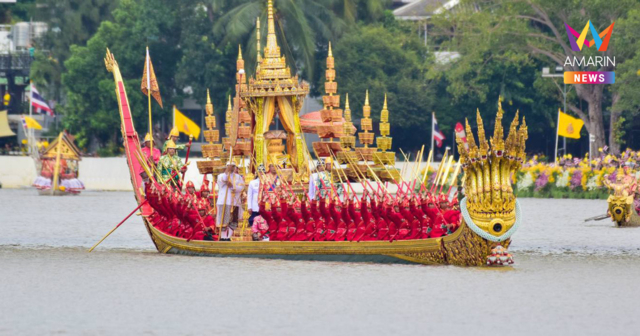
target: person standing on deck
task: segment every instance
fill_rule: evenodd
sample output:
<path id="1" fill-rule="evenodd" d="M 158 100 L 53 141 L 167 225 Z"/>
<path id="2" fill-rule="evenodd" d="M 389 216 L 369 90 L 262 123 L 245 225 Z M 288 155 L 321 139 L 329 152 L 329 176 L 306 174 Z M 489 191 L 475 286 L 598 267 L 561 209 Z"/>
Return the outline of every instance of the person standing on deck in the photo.
<path id="1" fill-rule="evenodd" d="M 152 152 L 153 162 L 156 166 L 158 164 L 161 156 L 160 150 L 154 147 L 152 151 L 150 147 L 152 138 L 150 134 L 151 133 L 147 133 L 145 137 L 143 142 L 144 146 L 141 150 L 144 158 L 148 158 L 152 157 L 150 153 Z M 151 162 L 151 159 L 147 161 Z"/>
<path id="2" fill-rule="evenodd" d="M 233 234 L 234 218 L 231 218 L 235 211 L 235 225 L 237 225 L 237 211 L 240 200 L 240 195 L 244 188 L 244 182 L 239 174 L 234 173 L 236 164 L 233 162 L 229 162 L 224 173 L 219 175 L 217 179 L 217 183 L 219 192 L 217 198 L 217 213 L 216 224 L 220 229 L 221 241 L 230 241 L 230 239 Z"/>
<path id="3" fill-rule="evenodd" d="M 160 158 L 160 170 L 162 177 L 163 181 L 166 183 L 172 179 L 177 187 L 179 180 L 178 172 L 186 172 L 186 167 L 182 161 L 182 160 L 176 153 L 176 145 L 172 140 L 168 140 L 166 144 L 167 146 L 167 153 Z"/>
<path id="4" fill-rule="evenodd" d="M 184 150 L 187 146 L 191 146 L 188 143 L 187 145 L 181 144 L 177 144 L 177 143 L 179 136 L 179 132 L 177 128 L 178 127 L 173 127 L 173 128 L 170 133 L 162 148 L 162 154 L 166 153 L 167 147 L 167 145 L 169 141 L 173 141 L 176 147 L 176 151 L 179 150 Z"/>
<path id="5" fill-rule="evenodd" d="M 325 159 L 320 157 L 316 170 L 317 172 L 312 174 L 309 180 L 309 200 L 318 200 L 326 198 L 330 194 L 331 190 L 331 182 L 330 178 L 328 174 L 325 170 Z"/>
<path id="6" fill-rule="evenodd" d="M 259 215 L 259 197 L 261 184 L 260 177 L 262 175 L 265 173 L 264 169 L 264 165 L 261 164 L 258 168 L 258 174 L 256 174 L 254 180 L 249 182 L 247 194 L 247 208 L 251 213 L 248 223 L 251 228 L 253 225 L 254 218 Z"/>

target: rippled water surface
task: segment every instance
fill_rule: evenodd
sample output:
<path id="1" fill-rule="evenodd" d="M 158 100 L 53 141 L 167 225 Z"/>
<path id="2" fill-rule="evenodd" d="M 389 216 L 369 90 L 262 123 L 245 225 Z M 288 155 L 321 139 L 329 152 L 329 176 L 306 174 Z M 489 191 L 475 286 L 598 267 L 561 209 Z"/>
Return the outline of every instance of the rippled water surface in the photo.
<path id="1" fill-rule="evenodd" d="M 616 229 L 608 220 L 584 223 L 582 219 L 605 213 L 605 201 L 521 199 L 525 218 L 511 248 L 517 263 L 513 268 L 497 269 L 410 265 L 391 265 L 194 257 L 157 254 L 139 218 L 131 218 L 91 254 L 85 252 L 137 205 L 131 193 L 86 192 L 77 197 L 41 197 L 31 190 L 0 190 L 0 334 L 12 335 L 55 334 L 143 334 L 154 335 L 177 334 L 358 335 L 365 334 L 542 335 L 637 335 L 640 328 L 640 290 L 640 229 Z"/>

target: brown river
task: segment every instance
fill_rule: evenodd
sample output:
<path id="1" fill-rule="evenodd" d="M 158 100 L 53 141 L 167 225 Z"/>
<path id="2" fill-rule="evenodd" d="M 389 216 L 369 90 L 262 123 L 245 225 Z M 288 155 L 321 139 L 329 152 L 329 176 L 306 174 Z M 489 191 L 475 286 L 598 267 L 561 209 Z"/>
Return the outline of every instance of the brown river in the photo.
<path id="1" fill-rule="evenodd" d="M 86 251 L 136 206 L 132 194 L 125 192 L 86 192 L 76 197 L 39 197 L 34 190 L 0 190 L 0 335 L 399 335 L 639 335 L 640 329 L 640 229 L 617 229 L 607 220 L 585 223 L 583 219 L 605 213 L 606 201 L 521 199 L 525 217 L 510 250 L 516 261 L 515 267 L 498 269 L 435 266 L 289 261 L 231 258 L 189 257 L 157 254 L 139 218 L 131 218 L 92 253 Z"/>

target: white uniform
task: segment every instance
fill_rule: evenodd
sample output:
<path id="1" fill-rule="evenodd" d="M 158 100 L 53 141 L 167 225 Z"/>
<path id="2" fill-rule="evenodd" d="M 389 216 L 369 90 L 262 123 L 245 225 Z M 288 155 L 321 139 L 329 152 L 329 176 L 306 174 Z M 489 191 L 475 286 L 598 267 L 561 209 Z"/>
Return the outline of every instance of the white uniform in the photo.
<path id="1" fill-rule="evenodd" d="M 227 225 L 231 220 L 231 211 L 234 206 L 240 207 L 242 205 L 241 196 L 245 186 L 243 178 L 238 174 L 233 173 L 228 177 L 226 173 L 224 173 L 219 175 L 217 179 L 218 191 L 219 191 L 218 195 L 217 204 L 218 211 L 216 221 L 216 226 Z M 225 239 L 230 238 L 233 234 L 233 230 L 228 227 L 222 230 L 221 234 L 221 238 Z M 227 181 L 232 181 L 232 187 L 227 186 Z"/>
<path id="2" fill-rule="evenodd" d="M 259 205 L 260 179 L 255 179 L 250 182 L 248 186 L 247 197 L 247 207 L 250 212 L 259 212 Z"/>

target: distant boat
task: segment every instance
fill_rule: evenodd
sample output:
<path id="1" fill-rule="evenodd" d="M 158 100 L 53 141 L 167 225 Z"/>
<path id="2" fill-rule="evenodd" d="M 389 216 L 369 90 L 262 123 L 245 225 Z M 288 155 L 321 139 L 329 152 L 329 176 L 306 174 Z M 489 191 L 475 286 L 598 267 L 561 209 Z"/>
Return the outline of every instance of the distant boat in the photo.
<path id="1" fill-rule="evenodd" d="M 34 182 L 33 185 L 38 191 L 40 195 L 51 195 L 55 196 L 70 195 L 76 195 L 86 188 L 78 178 L 79 174 L 79 162 L 81 158 L 79 149 L 73 143 L 72 137 L 64 131 L 36 158 L 36 164 L 39 175 Z"/>

